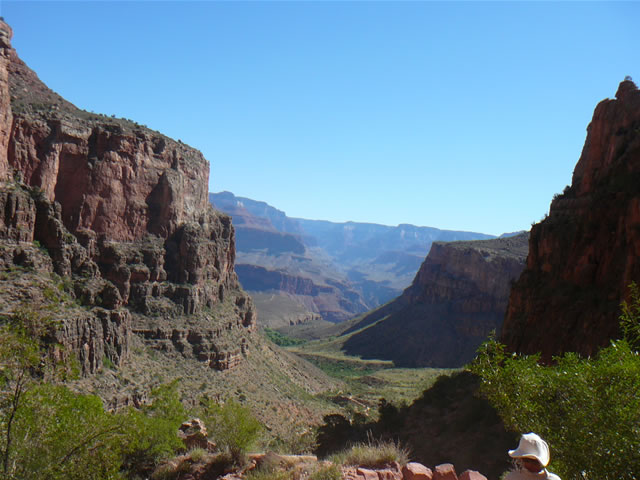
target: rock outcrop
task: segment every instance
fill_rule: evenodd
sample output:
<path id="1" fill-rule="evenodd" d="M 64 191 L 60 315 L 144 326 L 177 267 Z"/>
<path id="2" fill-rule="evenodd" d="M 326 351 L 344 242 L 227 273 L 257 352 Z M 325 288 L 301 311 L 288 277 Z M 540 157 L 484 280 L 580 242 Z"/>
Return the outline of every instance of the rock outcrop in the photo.
<path id="1" fill-rule="evenodd" d="M 199 151 L 132 122 L 81 111 L 47 88 L 19 58 L 10 44 L 11 28 L 0 20 L 0 239 L 6 252 L 24 250 L 23 243 L 36 242 L 50 255 L 52 273 L 70 280 L 68 293 L 85 308 L 82 316 L 59 314 L 62 325 L 55 335 L 59 342 L 68 346 L 79 356 L 87 355 L 93 359 L 82 363 L 88 373 L 100 368 L 103 353 L 117 364 L 126 357 L 131 333 L 138 332 L 145 338 L 154 338 L 151 347 L 168 348 L 147 332 L 156 328 L 159 337 L 179 338 L 170 345 L 179 350 L 188 342 L 195 356 L 219 369 L 231 368 L 245 352 L 243 337 L 255 329 L 256 314 L 250 298 L 240 288 L 235 271 L 235 234 L 229 217 L 213 210 L 208 201 L 208 162 Z M 3 313 L 9 314 L 19 306 L 9 304 Z"/>
<path id="2" fill-rule="evenodd" d="M 350 354 L 356 354 L 368 358 L 389 359 L 399 366 L 459 367 L 467 363 L 474 357 L 476 349 L 492 330 L 499 330 L 505 313 L 511 284 L 520 274 L 524 266 L 527 253 L 527 234 L 523 233 L 513 237 L 463 242 L 434 243 L 429 254 L 417 274 L 412 285 L 395 301 L 371 313 L 348 331 L 353 331 L 371 325 L 361 332 L 356 333 L 345 342 L 345 350 Z"/>
<path id="3" fill-rule="evenodd" d="M 587 138 L 580 158 L 574 170 L 572 184 L 552 200 L 548 217 L 531 228 L 530 251 L 526 268 L 512 290 L 501 336 L 510 350 L 529 354 L 541 352 L 543 360 L 548 361 L 555 355 L 568 351 L 591 355 L 618 335 L 618 322 L 621 301 L 627 296 L 629 283 L 640 279 L 640 93 L 633 81 L 627 79 L 620 84 L 615 99 L 604 100 L 596 107 L 593 118 L 587 129 Z"/>

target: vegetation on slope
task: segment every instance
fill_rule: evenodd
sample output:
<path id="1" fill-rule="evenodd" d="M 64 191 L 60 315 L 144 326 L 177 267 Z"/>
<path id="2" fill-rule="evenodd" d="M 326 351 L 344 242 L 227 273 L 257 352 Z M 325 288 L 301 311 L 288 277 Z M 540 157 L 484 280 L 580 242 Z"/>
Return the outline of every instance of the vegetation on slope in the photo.
<path id="1" fill-rule="evenodd" d="M 567 353 L 554 359 L 553 365 L 539 365 L 539 355 L 524 356 L 506 354 L 504 346 L 491 339 L 482 346 L 472 368 L 482 377 L 482 392 L 496 409 L 509 427 L 519 432 L 535 431 L 549 442 L 552 454 L 551 470 L 566 479 L 637 479 L 640 472 L 640 294 L 636 285 L 631 285 L 631 303 L 623 303 L 621 324 L 625 337 L 612 343 L 592 358 L 583 358 L 574 353 Z"/>

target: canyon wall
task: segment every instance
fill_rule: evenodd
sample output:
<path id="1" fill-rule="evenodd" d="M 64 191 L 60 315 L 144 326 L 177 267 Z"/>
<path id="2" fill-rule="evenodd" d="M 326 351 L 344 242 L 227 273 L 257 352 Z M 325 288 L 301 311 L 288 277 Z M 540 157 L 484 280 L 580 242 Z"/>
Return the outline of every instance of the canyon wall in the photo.
<path id="1" fill-rule="evenodd" d="M 83 315 L 102 324 L 120 353 L 109 358 L 116 363 L 126 358 L 129 335 L 136 331 L 154 347 L 167 349 L 166 342 L 158 344 L 157 338 L 167 334 L 150 335 L 148 331 L 183 331 L 189 334 L 169 334 L 171 348 L 190 353 L 219 369 L 237 364 L 238 353 L 245 353 L 243 337 L 255 329 L 256 316 L 252 301 L 241 288 L 234 271 L 235 236 L 230 217 L 213 210 L 208 201 L 209 164 L 199 151 L 128 120 L 114 118 L 81 111 L 45 86 L 11 48 L 11 28 L 0 20 L 0 209 L 0 233 L 5 269 L 11 269 L 9 258 L 20 259 L 28 244 L 34 242 L 50 256 L 51 269 L 40 273 L 67 279 L 66 291 L 83 309 Z M 95 345 L 94 362 L 82 363 L 86 373 L 98 369 L 101 355 L 110 355 L 114 348 L 100 348 L 98 340 L 88 337 L 83 340 L 67 342 L 77 354 Z M 54 335 L 62 342 L 84 328 L 82 321 L 63 312 L 58 315 L 62 327 Z M 1 313 L 10 314 L 21 305 L 9 302 Z M 194 345 L 192 349 L 184 349 L 184 342 Z M 29 301 L 28 293 L 19 302 Z"/>
<path id="2" fill-rule="evenodd" d="M 345 342 L 345 350 L 350 354 L 356 354 L 364 357 L 393 360 L 397 366 L 416 367 L 459 367 L 471 361 L 479 344 L 485 340 L 491 331 L 500 329 L 506 308 L 511 284 L 520 274 L 524 267 L 528 245 L 526 232 L 513 237 L 485 240 L 441 243 L 434 243 L 413 282 L 398 299 L 369 314 L 349 331 L 354 331 L 367 326 L 362 332 L 357 332 Z"/>
<path id="3" fill-rule="evenodd" d="M 615 99 L 604 100 L 596 107 L 581 156 L 575 168 L 571 185 L 553 199 L 548 217 L 532 227 L 530 239 L 530 250 L 526 268 L 512 290 L 500 339 L 513 351 L 531 354 L 541 351 L 543 360 L 550 361 L 552 356 L 568 351 L 591 355 L 618 335 L 618 318 L 621 312 L 620 303 L 627 297 L 629 283 L 640 280 L 640 149 L 640 92 L 631 80 L 627 79 L 620 84 Z"/>

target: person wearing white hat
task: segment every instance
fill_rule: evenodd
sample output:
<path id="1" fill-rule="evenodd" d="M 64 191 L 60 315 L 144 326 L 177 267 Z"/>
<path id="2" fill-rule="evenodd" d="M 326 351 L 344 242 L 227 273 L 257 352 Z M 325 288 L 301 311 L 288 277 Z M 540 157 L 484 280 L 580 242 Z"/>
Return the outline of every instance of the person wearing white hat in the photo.
<path id="1" fill-rule="evenodd" d="M 508 453 L 515 461 L 515 470 L 510 471 L 503 480 L 562 480 L 556 475 L 547 471 L 545 467 L 548 465 L 550 458 L 550 451 L 547 443 L 541 437 L 534 433 L 522 434 L 518 447 L 514 450 L 509 450 Z"/>

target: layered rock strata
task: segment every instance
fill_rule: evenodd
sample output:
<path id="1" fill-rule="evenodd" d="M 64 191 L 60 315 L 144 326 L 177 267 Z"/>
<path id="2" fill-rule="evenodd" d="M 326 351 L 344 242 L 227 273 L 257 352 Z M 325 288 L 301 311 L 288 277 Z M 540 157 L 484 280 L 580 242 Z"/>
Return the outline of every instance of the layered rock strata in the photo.
<path id="1" fill-rule="evenodd" d="M 368 325 L 362 332 L 358 332 L 345 342 L 345 349 L 348 353 L 360 355 L 364 357 L 393 360 L 396 365 L 412 367 L 458 367 L 467 363 L 474 357 L 476 349 L 492 330 L 499 330 L 505 313 L 511 284 L 521 274 L 527 254 L 527 233 L 518 236 L 499 239 L 444 243 L 436 242 L 418 272 L 411 286 L 395 301 L 368 315 L 349 331 L 355 331 Z"/>
<path id="2" fill-rule="evenodd" d="M 302 317 L 310 319 L 322 319 L 333 322 L 341 322 L 366 311 L 370 308 L 357 287 L 324 258 L 304 244 L 301 228 L 296 228 L 296 221 L 288 218 L 285 214 L 264 203 L 237 197 L 228 192 L 218 194 L 210 194 L 209 199 L 215 207 L 232 216 L 236 234 L 236 246 L 237 256 L 236 271 L 243 287 L 251 293 L 260 315 L 262 325 L 270 327 L 283 326 L 283 319 L 299 316 L 300 306 L 306 310 Z M 273 296 L 288 297 L 291 301 L 274 302 L 266 299 Z M 280 231 L 279 228 L 293 231 Z"/>
<path id="3" fill-rule="evenodd" d="M 629 283 L 640 281 L 640 93 L 632 80 L 625 80 L 619 86 L 615 99 L 604 100 L 596 107 L 581 155 L 574 171 L 571 185 L 553 199 L 548 216 L 545 220 L 533 226 L 530 239 L 530 251 L 526 268 L 512 290 L 501 338 L 511 350 L 529 354 L 541 352 L 543 360 L 550 361 L 553 356 L 568 351 L 591 355 L 618 335 L 620 304 L 627 296 Z"/>
<path id="4" fill-rule="evenodd" d="M 183 335 L 191 340 L 196 357 L 219 369 L 231 368 L 245 353 L 243 337 L 255 329 L 255 312 L 251 301 L 241 288 L 234 271 L 235 237 L 230 218 L 210 208 L 207 195 L 209 164 L 199 151 L 132 122 L 81 111 L 47 88 L 18 57 L 10 42 L 12 30 L 0 20 L 0 239 L 8 250 L 20 250 L 23 243 L 36 242 L 50 255 L 52 273 L 70 280 L 69 294 L 85 308 L 85 318 L 61 315 L 62 325 L 55 335 L 59 342 L 70 347 L 80 357 L 86 356 L 85 371 L 92 372 L 100 367 L 102 354 L 117 364 L 126 358 L 133 327 L 145 338 L 149 319 L 171 332 L 173 323 L 187 317 L 191 328 Z M 171 344 L 180 351 L 183 340 Z M 5 314 L 18 307 L 8 305 Z"/>

